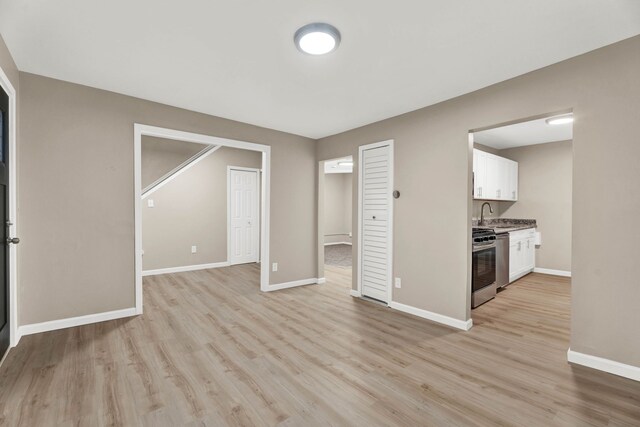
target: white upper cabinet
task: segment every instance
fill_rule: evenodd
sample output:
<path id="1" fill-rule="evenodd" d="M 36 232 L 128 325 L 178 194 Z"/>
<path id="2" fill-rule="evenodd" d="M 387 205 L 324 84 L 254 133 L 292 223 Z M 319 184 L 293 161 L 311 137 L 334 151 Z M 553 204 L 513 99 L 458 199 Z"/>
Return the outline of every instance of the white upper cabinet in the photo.
<path id="1" fill-rule="evenodd" d="M 475 149 L 474 148 L 473 154 L 474 190 L 474 199 L 516 201 L 518 194 L 518 163 L 508 159 Z"/>

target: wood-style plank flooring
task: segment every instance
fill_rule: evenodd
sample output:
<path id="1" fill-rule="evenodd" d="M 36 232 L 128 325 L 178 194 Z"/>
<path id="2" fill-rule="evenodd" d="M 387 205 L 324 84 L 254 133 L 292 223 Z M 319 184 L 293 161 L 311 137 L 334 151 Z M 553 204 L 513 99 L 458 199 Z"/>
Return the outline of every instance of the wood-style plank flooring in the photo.
<path id="1" fill-rule="evenodd" d="M 143 316 L 23 337 L 0 369 L 0 424 L 28 426 L 181 426 L 263 425 L 298 426 L 333 425 L 347 426 L 418 425 L 442 426 L 495 425 L 546 426 L 640 426 L 640 383 L 568 363 L 570 281 L 533 273 L 514 284 L 493 301 L 473 311 L 474 327 L 470 332 L 458 331 L 349 296 L 350 269 L 326 267 L 327 284 L 266 293 L 258 292 L 258 267 L 249 265 L 144 278 L 145 312 Z"/>

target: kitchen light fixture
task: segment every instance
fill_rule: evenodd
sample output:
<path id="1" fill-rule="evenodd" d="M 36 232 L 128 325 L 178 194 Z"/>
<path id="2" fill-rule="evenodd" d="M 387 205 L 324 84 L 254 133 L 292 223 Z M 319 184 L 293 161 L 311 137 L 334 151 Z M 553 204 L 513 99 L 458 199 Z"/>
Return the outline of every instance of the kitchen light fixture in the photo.
<path id="1" fill-rule="evenodd" d="M 340 33 L 336 28 L 329 24 L 323 23 L 312 23 L 304 26 L 297 30 L 294 35 L 294 40 L 295 44 L 299 50 L 305 53 L 313 55 L 321 55 L 329 53 L 337 48 L 341 39 Z"/>
<path id="2" fill-rule="evenodd" d="M 351 161 L 340 161 L 342 162 L 338 162 L 338 166 L 348 167 L 352 167 L 354 163 Z"/>
<path id="3" fill-rule="evenodd" d="M 549 125 L 558 125 L 571 123 L 575 120 L 574 119 L 572 114 L 568 114 L 564 115 L 553 117 L 546 119 L 546 123 Z"/>

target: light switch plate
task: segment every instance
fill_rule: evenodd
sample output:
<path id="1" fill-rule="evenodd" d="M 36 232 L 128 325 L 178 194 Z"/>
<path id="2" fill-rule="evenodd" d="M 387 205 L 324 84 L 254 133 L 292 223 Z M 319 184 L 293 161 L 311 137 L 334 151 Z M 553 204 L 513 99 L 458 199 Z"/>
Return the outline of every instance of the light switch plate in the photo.
<path id="1" fill-rule="evenodd" d="M 153 199 L 148 199 L 147 202 L 147 204 L 149 208 L 153 208 L 155 206 L 154 201 Z"/>
<path id="2" fill-rule="evenodd" d="M 274 262 L 272 265 L 272 270 L 273 272 L 277 272 L 278 270 L 278 263 Z"/>
<path id="3" fill-rule="evenodd" d="M 401 288 L 401 278 L 397 278 L 396 276 L 395 281 L 395 288 Z"/>
<path id="4" fill-rule="evenodd" d="M 197 246 L 192 246 L 191 249 L 191 253 L 194 254 L 197 252 Z"/>

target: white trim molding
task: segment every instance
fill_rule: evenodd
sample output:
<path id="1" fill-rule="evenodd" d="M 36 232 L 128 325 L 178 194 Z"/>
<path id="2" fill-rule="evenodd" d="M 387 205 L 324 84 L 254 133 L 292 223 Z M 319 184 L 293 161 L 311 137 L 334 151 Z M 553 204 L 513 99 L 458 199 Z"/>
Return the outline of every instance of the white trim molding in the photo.
<path id="1" fill-rule="evenodd" d="M 19 237 L 17 225 L 17 162 L 16 152 L 17 146 L 16 142 L 17 126 L 17 97 L 15 89 L 3 69 L 0 66 L 0 85 L 7 94 L 9 98 L 9 127 L 8 138 L 9 156 L 7 160 L 9 171 L 9 184 L 8 188 L 9 196 L 9 215 L 8 219 L 12 224 L 7 229 L 8 236 Z M 17 265 L 17 249 L 15 244 L 7 246 L 9 253 L 9 285 L 9 347 L 15 347 L 20 339 L 20 334 L 18 328 L 18 302 L 17 298 L 18 288 Z"/>
<path id="2" fill-rule="evenodd" d="M 106 312 L 75 317 L 37 323 L 33 324 L 23 325 L 18 328 L 21 336 L 67 328 L 79 326 L 106 321 L 134 316 L 138 315 L 135 307 L 130 308 Z"/>
<path id="3" fill-rule="evenodd" d="M 324 246 L 341 245 L 352 245 L 352 243 L 350 242 L 332 242 L 330 243 L 324 243 Z"/>
<path id="4" fill-rule="evenodd" d="M 282 283 L 269 285 L 267 291 L 275 291 L 295 287 L 307 285 L 319 284 L 323 283 L 324 278 L 308 278 L 310 279 L 305 279 Z"/>
<path id="5" fill-rule="evenodd" d="M 533 271 L 535 273 L 536 273 L 559 276 L 564 277 L 571 277 L 571 271 L 566 271 L 560 270 L 550 269 L 535 267 Z"/>
<path id="6" fill-rule="evenodd" d="M 621 363 L 612 360 L 573 351 L 570 348 L 567 353 L 567 362 L 579 365 L 602 371 L 637 381 L 640 381 L 640 367 Z"/>
<path id="7" fill-rule="evenodd" d="M 362 296 L 359 290 L 350 289 L 350 295 L 353 297 L 360 298 Z"/>
<path id="8" fill-rule="evenodd" d="M 394 309 L 426 319 L 461 330 L 468 331 L 473 325 L 472 318 L 464 321 L 443 315 L 396 302 L 392 300 L 389 304 L 390 308 Z"/>
<path id="9" fill-rule="evenodd" d="M 142 276 L 149 276 L 182 272 L 195 271 L 200 270 L 217 268 L 226 267 L 230 265 L 227 261 L 222 262 L 194 265 L 176 267 L 162 268 L 161 269 L 145 270 L 142 271 Z"/>
<path id="10" fill-rule="evenodd" d="M 326 278 L 322 277 L 323 278 L 318 278 L 317 280 L 317 284 L 325 284 L 326 282 Z"/>
<path id="11" fill-rule="evenodd" d="M 214 146 L 210 145 L 199 152 L 154 182 L 142 190 L 142 198 L 143 200 L 182 174 L 218 150 L 222 146 Z"/>
<path id="12" fill-rule="evenodd" d="M 142 267 L 142 195 L 141 178 L 142 136 L 149 136 L 187 142 L 193 142 L 223 147 L 228 147 L 261 152 L 262 156 L 261 202 L 260 255 L 261 264 L 260 285 L 261 291 L 265 292 L 274 289 L 269 284 L 269 275 L 270 217 L 270 183 L 271 147 L 266 145 L 182 131 L 141 124 L 134 122 L 134 144 L 133 148 L 134 160 L 134 185 L 135 269 L 135 306 L 137 314 L 143 314 Z"/>

